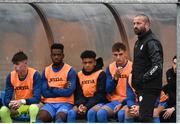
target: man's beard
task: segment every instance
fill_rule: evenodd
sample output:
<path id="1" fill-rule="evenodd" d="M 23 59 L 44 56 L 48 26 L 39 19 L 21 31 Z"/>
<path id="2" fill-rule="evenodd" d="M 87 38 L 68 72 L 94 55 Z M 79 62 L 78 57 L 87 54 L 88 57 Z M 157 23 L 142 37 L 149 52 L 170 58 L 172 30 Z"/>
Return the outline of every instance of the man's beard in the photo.
<path id="1" fill-rule="evenodd" d="M 135 28 L 134 29 L 135 34 L 140 36 L 141 35 L 145 33 L 146 31 L 146 29 L 145 28 L 141 29 Z"/>

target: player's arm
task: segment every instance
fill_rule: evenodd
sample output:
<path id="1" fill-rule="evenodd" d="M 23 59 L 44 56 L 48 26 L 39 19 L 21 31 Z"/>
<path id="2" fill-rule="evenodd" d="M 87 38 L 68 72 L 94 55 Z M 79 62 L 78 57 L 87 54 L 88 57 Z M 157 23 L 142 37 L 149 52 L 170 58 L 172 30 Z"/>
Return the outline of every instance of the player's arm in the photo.
<path id="1" fill-rule="evenodd" d="M 70 85 L 66 88 L 51 88 L 51 89 L 53 93 L 54 94 L 60 97 L 64 96 L 62 97 L 68 97 L 72 95 L 76 87 L 76 78 L 77 78 L 75 70 L 72 68 L 71 68 L 68 74 L 68 75 L 67 79 L 69 84 L 67 85 Z"/>
<path id="2" fill-rule="evenodd" d="M 86 102 L 86 99 L 83 94 L 83 91 L 80 85 L 79 78 L 77 77 L 76 87 L 75 92 L 75 105 L 79 106 L 79 105 L 83 104 L 83 106 Z"/>
<path id="3" fill-rule="evenodd" d="M 40 74 L 36 71 L 33 77 L 33 97 L 29 99 L 26 99 L 26 104 L 38 104 L 40 100 L 41 96 L 41 91 L 42 87 L 41 89 L 42 85 L 41 78 Z"/>
<path id="4" fill-rule="evenodd" d="M 57 97 L 57 96 L 53 94 L 51 89 L 49 88 L 48 83 L 48 82 L 45 75 L 45 71 L 43 71 L 41 80 L 42 82 L 42 93 L 43 97 L 48 98 L 53 98 Z"/>
<path id="5" fill-rule="evenodd" d="M 127 105 L 130 109 L 131 107 L 131 106 L 135 105 L 136 96 L 131 86 L 130 87 L 129 78 L 128 80 L 129 76 L 126 80 L 126 88 L 127 100 L 126 98 Z"/>
<path id="6" fill-rule="evenodd" d="M 5 94 L 4 100 L 5 106 L 9 107 L 8 106 L 9 104 L 12 99 L 13 95 L 14 89 L 11 83 L 11 75 L 9 74 L 6 79 L 6 83 Z"/>
<path id="7" fill-rule="evenodd" d="M 150 59 L 152 63 L 152 67 L 143 75 L 143 82 L 148 82 L 149 80 L 153 80 L 152 79 L 157 77 L 158 76 L 162 73 L 163 65 L 163 53 L 161 44 L 154 40 L 148 42 L 148 47 L 149 59 Z"/>
<path id="8" fill-rule="evenodd" d="M 106 92 L 108 93 L 112 93 L 115 89 L 117 85 L 118 81 L 117 81 L 113 79 L 111 74 L 110 73 L 109 67 L 107 67 L 106 72 L 107 79 L 106 82 Z"/>

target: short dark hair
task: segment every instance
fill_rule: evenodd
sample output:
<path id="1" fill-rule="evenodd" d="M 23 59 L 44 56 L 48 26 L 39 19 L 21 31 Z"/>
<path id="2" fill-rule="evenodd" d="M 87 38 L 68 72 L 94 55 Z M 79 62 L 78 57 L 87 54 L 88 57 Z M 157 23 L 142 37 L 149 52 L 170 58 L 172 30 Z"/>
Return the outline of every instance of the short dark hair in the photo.
<path id="1" fill-rule="evenodd" d="M 176 55 L 175 55 L 172 60 L 174 61 L 175 58 L 176 60 Z"/>
<path id="2" fill-rule="evenodd" d="M 96 53 L 94 51 L 90 50 L 85 50 L 85 51 L 81 53 L 80 57 L 82 58 L 80 59 L 89 58 L 94 58 L 95 60 L 96 56 Z"/>
<path id="3" fill-rule="evenodd" d="M 126 47 L 123 43 L 117 42 L 112 46 L 112 52 L 117 52 L 122 51 L 120 50 L 126 51 Z"/>
<path id="4" fill-rule="evenodd" d="M 145 21 L 149 23 L 150 23 L 150 20 L 148 16 L 144 14 L 137 14 L 135 17 L 141 16 L 144 17 Z"/>
<path id="5" fill-rule="evenodd" d="M 12 60 L 11 60 L 13 64 L 18 64 L 18 62 L 25 60 L 29 59 L 28 58 L 26 54 L 22 51 L 20 51 L 15 54 L 14 55 L 12 58 Z"/>
<path id="6" fill-rule="evenodd" d="M 55 43 L 51 45 L 51 50 L 54 49 L 61 49 L 63 53 L 64 49 L 64 45 L 60 43 Z"/>

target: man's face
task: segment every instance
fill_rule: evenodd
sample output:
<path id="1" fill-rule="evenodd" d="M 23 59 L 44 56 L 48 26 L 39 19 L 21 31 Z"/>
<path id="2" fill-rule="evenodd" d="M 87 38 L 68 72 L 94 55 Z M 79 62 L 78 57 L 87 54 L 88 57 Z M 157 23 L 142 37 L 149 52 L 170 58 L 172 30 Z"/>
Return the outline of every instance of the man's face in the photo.
<path id="1" fill-rule="evenodd" d="M 119 51 L 115 51 L 112 53 L 114 61 L 116 61 L 116 64 L 120 66 L 122 66 L 126 63 L 127 59 L 127 53 L 125 51 L 121 50 Z"/>
<path id="2" fill-rule="evenodd" d="M 174 72 L 176 73 L 176 67 L 177 59 L 174 59 L 173 62 L 173 64 L 172 64 Z"/>
<path id="3" fill-rule="evenodd" d="M 60 49 L 52 49 L 51 52 L 51 58 L 54 65 L 60 65 L 63 61 L 64 55 L 62 50 Z"/>
<path id="4" fill-rule="evenodd" d="M 83 58 L 82 61 L 83 67 L 86 72 L 90 72 L 93 71 L 94 67 L 95 69 L 96 64 L 96 60 L 93 58 Z"/>
<path id="5" fill-rule="evenodd" d="M 133 21 L 134 27 L 134 31 L 136 35 L 141 35 L 146 32 L 148 27 L 149 27 L 148 23 L 146 22 L 143 16 L 138 16 L 136 17 L 135 17 Z"/>
<path id="6" fill-rule="evenodd" d="M 27 60 L 22 60 L 24 61 L 21 61 L 16 64 L 14 64 L 14 70 L 20 75 L 26 73 L 28 65 L 28 64 Z"/>

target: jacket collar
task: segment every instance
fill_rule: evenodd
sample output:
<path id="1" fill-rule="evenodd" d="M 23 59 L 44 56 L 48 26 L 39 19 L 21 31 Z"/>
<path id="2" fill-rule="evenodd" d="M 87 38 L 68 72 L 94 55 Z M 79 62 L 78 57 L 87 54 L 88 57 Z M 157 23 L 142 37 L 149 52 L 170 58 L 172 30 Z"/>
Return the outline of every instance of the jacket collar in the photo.
<path id="1" fill-rule="evenodd" d="M 149 29 L 149 30 L 141 35 L 138 35 L 138 39 L 141 40 L 148 36 L 148 35 L 152 33 L 151 29 Z"/>

